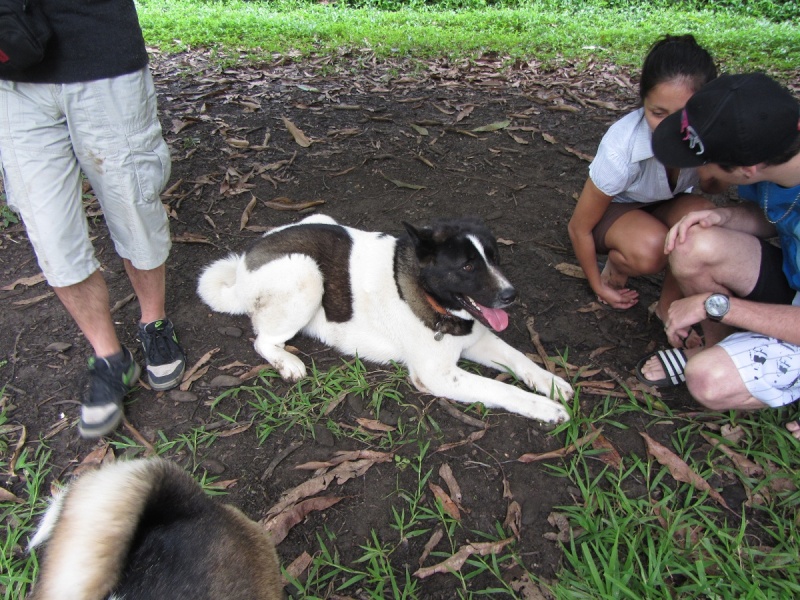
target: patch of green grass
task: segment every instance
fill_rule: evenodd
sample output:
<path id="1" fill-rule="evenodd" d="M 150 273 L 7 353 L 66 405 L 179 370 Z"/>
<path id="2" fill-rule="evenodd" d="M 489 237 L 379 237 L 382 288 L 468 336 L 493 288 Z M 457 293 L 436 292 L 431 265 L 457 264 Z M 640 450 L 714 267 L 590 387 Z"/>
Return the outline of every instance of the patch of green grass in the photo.
<path id="1" fill-rule="evenodd" d="M 435 422 L 427 415 L 416 414 L 409 417 L 401 415 L 393 431 L 386 431 L 379 435 L 364 428 L 347 428 L 328 417 L 328 413 L 350 395 L 360 398 L 379 421 L 382 411 L 389 405 L 402 409 L 414 406 L 406 404 L 405 395 L 410 389 L 407 372 L 401 365 L 393 364 L 391 369 L 368 372 L 362 360 L 356 359 L 343 360 L 341 364 L 326 371 L 321 371 L 312 363 L 308 375 L 287 389 L 283 388 L 277 373 L 270 369 L 261 374 L 257 384 L 234 388 L 226 391 L 215 400 L 214 407 L 226 398 L 244 396 L 255 411 L 254 419 L 259 443 L 264 443 L 274 431 L 285 431 L 298 426 L 305 434 L 313 436 L 317 425 L 324 424 L 336 438 L 349 437 L 379 448 L 390 448 L 415 438 L 420 429 L 436 428 Z"/>
<path id="2" fill-rule="evenodd" d="M 428 59 L 432 58 L 469 59 L 489 51 L 505 58 L 508 63 L 533 59 L 553 64 L 563 59 L 584 64 L 597 60 L 638 69 L 650 43 L 666 33 L 693 33 L 729 71 L 764 70 L 779 74 L 793 74 L 800 63 L 800 30 L 793 21 L 772 22 L 736 6 L 696 8 L 673 2 L 646 3 L 572 2 L 527 2 L 501 3 L 456 9 L 431 7 L 421 2 L 407 3 L 393 11 L 367 7 L 354 9 L 338 3 L 326 5 L 288 0 L 269 2 L 234 0 L 223 1 L 185 0 L 139 0 L 139 16 L 148 43 L 167 51 L 198 47 L 215 48 L 223 60 L 243 50 L 251 60 L 270 60 L 272 52 L 304 58 L 315 55 L 343 56 L 352 63 L 359 55 L 374 55 L 380 59 L 405 58 Z"/>
<path id="3" fill-rule="evenodd" d="M 564 546 L 566 564 L 551 588 L 557 599 L 642 598 L 661 599 L 708 597 L 713 598 L 788 598 L 800 595 L 800 566 L 796 560 L 800 547 L 800 534 L 795 517 L 800 493 L 800 474 L 796 471 L 797 447 L 780 424 L 787 419 L 785 411 L 762 411 L 742 417 L 731 415 L 705 416 L 703 423 L 671 414 L 665 417 L 678 424 L 671 437 L 671 448 L 699 476 L 718 485 L 722 477 L 728 485 L 741 486 L 751 499 L 750 506 L 728 510 L 692 485 L 675 481 L 668 469 L 652 459 L 632 454 L 624 457 L 618 470 L 597 461 L 598 451 L 587 445 L 576 449 L 562 464 L 548 464 L 552 472 L 567 479 L 581 492 L 577 503 L 557 509 L 568 516 L 572 534 Z M 698 434 L 700 430 L 711 431 L 730 424 L 742 426 L 744 437 L 734 450 L 764 467 L 764 476 L 746 475 Z M 595 410 L 595 425 L 617 426 L 614 401 L 607 397 L 600 410 Z M 578 418 L 573 431 L 567 430 L 567 438 L 579 436 L 591 420 Z M 630 411 L 631 402 L 618 402 L 619 411 Z"/>
<path id="4" fill-rule="evenodd" d="M 394 539 L 381 539 L 375 529 L 371 530 L 369 538 L 360 548 L 361 555 L 349 564 L 345 564 L 336 546 L 336 536 L 326 528 L 324 535 L 317 533 L 318 549 L 315 553 L 304 583 L 290 578 L 290 586 L 299 597 L 313 599 L 329 597 L 332 591 L 345 594 L 357 592 L 357 597 L 377 600 L 386 598 L 403 599 L 425 599 L 425 583 L 414 575 L 414 567 L 400 567 L 392 557 L 397 551 L 406 549 L 410 541 L 421 536 L 429 536 L 435 529 L 443 533 L 440 550 L 431 552 L 429 561 L 444 561 L 458 551 L 457 533 L 462 533 L 460 523 L 443 509 L 443 505 L 428 492 L 428 482 L 433 472 L 426 464 L 430 443 L 419 443 L 412 457 L 395 462 L 398 469 L 412 468 L 416 475 L 414 488 L 410 489 L 399 488 L 387 501 L 392 502 L 392 521 L 389 526 L 398 534 Z M 454 591 L 461 598 L 501 595 L 514 597 L 514 593 L 504 576 L 507 567 L 512 564 L 523 566 L 523 561 L 510 546 L 502 554 L 483 556 L 473 555 L 468 558 L 461 569 L 450 574 L 459 581 Z M 469 538 L 493 542 L 506 538 L 508 535 L 498 523 L 492 532 L 470 532 Z M 490 586 L 479 590 L 474 578 L 489 574 Z"/>
<path id="5" fill-rule="evenodd" d="M 6 203 L 6 198 L 5 194 L 0 194 L 0 230 L 6 229 L 12 225 L 19 223 L 19 216 L 12 210 L 9 207 Z"/>
<path id="6" fill-rule="evenodd" d="M 37 525 L 37 519 L 46 509 L 47 503 L 44 497 L 44 482 L 50 471 L 49 461 L 51 452 L 42 443 L 32 452 L 25 447 L 17 458 L 14 471 L 24 483 L 24 492 L 17 495 L 19 502 L 0 502 L 0 529 L 2 533 L 0 541 L 0 597 L 6 600 L 17 600 L 26 596 L 38 570 L 38 560 L 36 552 L 27 553 L 27 544 Z M 11 445 L 2 428 L 6 421 L 4 411 L 0 416 L 0 437 L 5 447 Z M 0 454 L 0 470 L 7 471 L 10 466 L 5 452 Z"/>

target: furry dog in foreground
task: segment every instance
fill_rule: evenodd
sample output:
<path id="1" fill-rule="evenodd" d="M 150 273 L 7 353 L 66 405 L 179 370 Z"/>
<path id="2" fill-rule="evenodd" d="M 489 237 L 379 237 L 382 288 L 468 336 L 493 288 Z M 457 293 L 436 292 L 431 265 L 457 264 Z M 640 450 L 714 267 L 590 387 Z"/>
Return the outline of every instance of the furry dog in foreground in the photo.
<path id="1" fill-rule="evenodd" d="M 273 545 L 265 531 L 234 507 L 213 502 L 186 472 L 176 465 L 160 458 L 117 462 L 81 476 L 71 483 L 53 502 L 31 542 L 31 548 L 46 543 L 44 559 L 30 600 L 276 600 L 284 597 L 278 560 Z"/>
<path id="2" fill-rule="evenodd" d="M 307 373 L 302 360 L 284 349 L 285 343 L 300 331 L 342 351 L 378 363 L 397 361 L 407 365 L 412 382 L 420 391 L 466 403 L 478 402 L 546 422 L 562 422 L 570 417 L 559 401 L 465 371 L 456 365 L 460 357 L 495 368 L 509 370 L 531 389 L 568 398 L 573 394 L 569 383 L 541 368 L 488 330 L 502 331 L 508 324 L 506 309 L 516 298 L 516 291 L 498 268 L 496 239 L 480 221 L 473 219 L 450 219 L 419 229 L 404 223 L 407 234 L 401 238 L 346 227 L 325 216 L 312 216 L 298 223 L 272 230 L 244 253 L 230 255 L 211 264 L 201 274 L 198 287 L 200 298 L 216 312 L 250 315 L 256 335 L 255 348 L 287 381 L 296 381 Z"/>

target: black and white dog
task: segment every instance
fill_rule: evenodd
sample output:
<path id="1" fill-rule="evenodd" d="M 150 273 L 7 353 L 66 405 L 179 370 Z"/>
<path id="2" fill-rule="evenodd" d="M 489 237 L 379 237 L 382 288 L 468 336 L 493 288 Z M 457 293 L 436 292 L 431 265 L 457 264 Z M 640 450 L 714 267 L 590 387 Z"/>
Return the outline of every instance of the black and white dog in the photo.
<path id="1" fill-rule="evenodd" d="M 443 220 L 420 230 L 404 223 L 408 235 L 400 238 L 346 227 L 325 216 L 312 216 L 294 225 L 273 229 L 243 254 L 234 254 L 208 265 L 199 278 L 198 294 L 216 312 L 250 315 L 256 335 L 255 348 L 287 381 L 296 381 L 307 373 L 302 360 L 285 350 L 283 345 L 300 331 L 342 351 L 378 363 L 397 361 L 407 365 L 413 383 L 419 390 L 464 403 L 478 402 L 545 422 L 561 422 L 570 418 L 562 403 L 464 370 L 456 366 L 460 357 L 495 368 L 509 370 L 531 389 L 567 399 L 573 394 L 569 383 L 541 368 L 488 330 L 502 331 L 508 324 L 507 306 L 516 299 L 516 291 L 497 267 L 496 239 L 482 223 L 473 219 Z"/>
<path id="2" fill-rule="evenodd" d="M 284 597 L 278 559 L 273 545 L 266 531 L 234 507 L 213 502 L 186 472 L 176 465 L 161 459 L 141 459 L 114 463 L 78 477 L 52 503 L 30 544 L 32 548 L 45 544 L 44 560 L 30 600 L 277 600 Z"/>

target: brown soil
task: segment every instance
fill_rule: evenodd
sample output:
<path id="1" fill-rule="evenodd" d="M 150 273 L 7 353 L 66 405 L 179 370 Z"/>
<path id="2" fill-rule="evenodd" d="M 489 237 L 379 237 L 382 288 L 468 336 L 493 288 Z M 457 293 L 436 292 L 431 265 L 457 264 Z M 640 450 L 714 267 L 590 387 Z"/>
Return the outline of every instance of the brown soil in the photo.
<path id="1" fill-rule="evenodd" d="M 310 477 L 293 466 L 311 460 L 327 460 L 338 450 L 369 449 L 349 438 L 337 439 L 320 426 L 313 436 L 298 427 L 276 431 L 260 446 L 253 426 L 239 433 L 208 404 L 222 391 L 210 385 L 216 375 L 237 375 L 262 362 L 253 349 L 248 319 L 211 314 L 194 293 L 200 268 L 233 250 L 242 250 L 266 228 L 299 220 L 298 203 L 321 201 L 315 208 L 350 226 L 399 234 L 402 220 L 421 225 L 438 216 L 474 215 L 483 218 L 502 240 L 502 265 L 521 295 L 502 338 L 526 352 L 538 354 L 525 321 L 530 317 L 547 354 L 568 353 L 569 364 L 593 369 L 592 382 L 630 380 L 633 365 L 647 352 L 666 343 L 659 324 L 646 311 L 658 293 L 658 277 L 632 281 L 641 294 L 640 304 L 624 313 L 601 309 L 584 280 L 563 274 L 555 266 L 575 262 L 565 227 L 587 174 L 588 161 L 608 125 L 635 106 L 636 92 L 629 75 L 608 65 L 568 66 L 545 71 L 535 62 L 501 71 L 496 57 L 463 64 L 440 62 L 415 67 L 402 63 L 375 63 L 364 57 L 337 57 L 299 63 L 278 56 L 272 63 L 219 71 L 200 53 L 154 58 L 163 127 L 174 156 L 172 183 L 162 198 L 170 211 L 174 245 L 168 264 L 168 309 L 192 364 L 216 347 L 207 371 L 183 396 L 140 389 L 133 394 L 126 413 L 133 429 L 120 428 L 115 440 L 137 432 L 152 443 L 160 430 L 169 439 L 202 425 L 235 434 L 171 458 L 196 471 L 235 481 L 226 498 L 259 520 L 285 491 Z M 424 467 L 433 471 L 432 481 L 446 488 L 437 473 L 448 462 L 463 491 L 462 542 L 478 540 L 474 532 L 492 533 L 504 519 L 511 498 L 522 506 L 521 533 L 516 548 L 532 573 L 551 578 L 560 566 L 560 547 L 542 536 L 556 528 L 546 520 L 555 507 L 576 502 L 576 491 L 540 463 L 522 464 L 516 457 L 563 447 L 564 436 L 552 436 L 529 420 L 497 412 L 485 416 L 488 430 L 479 441 L 434 454 L 439 445 L 460 441 L 476 430 L 451 415 L 431 397 L 408 392 L 405 407 L 391 407 L 397 418 L 417 417 L 419 411 L 429 412 L 441 429 L 427 433 L 430 449 Z M 42 283 L 1 291 L 0 348 L 7 363 L 0 371 L 12 422 L 26 426 L 29 446 L 45 436 L 55 477 L 63 478 L 100 443 L 80 440 L 75 424 L 86 382 L 85 361 L 91 349 L 52 293 Z M 392 506 L 403 508 L 397 489 L 414 489 L 416 474 L 391 462 L 377 465 L 334 491 L 345 499 L 329 509 L 309 514 L 277 548 L 284 564 L 317 548 L 316 534 L 328 529 L 345 563 L 359 556 L 372 528 L 386 543 L 397 544 L 397 532 L 389 527 Z M 21 224 L 0 234 L 0 285 L 40 273 Z M 92 234 L 114 304 L 132 293 L 96 205 L 91 203 Z M 640 436 L 648 417 L 628 412 L 625 429 L 604 432 L 621 453 L 645 453 Z M 122 342 L 134 349 L 138 306 L 134 298 L 114 312 Z M 292 343 L 321 370 L 340 364 L 340 357 L 308 339 L 296 339 Z M 343 427 L 356 427 L 356 417 L 377 418 L 353 398 L 337 407 L 329 417 Z M 421 583 L 425 598 L 454 598 L 455 577 L 437 574 Z M 399 548 L 391 557 L 395 567 L 416 569 L 427 535 Z M 244 394 L 216 407 L 246 426 L 253 412 Z M 291 135 L 285 118 L 314 142 L 303 148 Z M 581 411 L 587 415 L 602 396 L 583 393 Z M 263 477 L 274 457 L 294 445 L 268 478 Z M 475 132 L 476 128 L 508 120 L 509 126 L 495 131 Z M 399 456 L 414 458 L 418 445 L 396 448 Z M 672 395 L 674 402 L 688 402 L 683 390 Z M 491 580 L 478 578 L 470 584 L 479 589 Z M 6 482 L 21 494 L 19 479 Z M 242 229 L 243 213 L 256 199 Z M 242 367 L 221 370 L 238 360 Z"/>

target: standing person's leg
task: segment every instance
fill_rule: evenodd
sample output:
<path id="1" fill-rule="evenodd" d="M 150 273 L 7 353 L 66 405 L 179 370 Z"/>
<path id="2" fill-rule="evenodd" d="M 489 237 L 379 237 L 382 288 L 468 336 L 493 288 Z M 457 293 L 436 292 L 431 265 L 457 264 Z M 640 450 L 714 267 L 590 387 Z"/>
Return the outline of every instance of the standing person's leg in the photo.
<path id="1" fill-rule="evenodd" d="M 107 286 L 99 271 L 94 271 L 88 278 L 81 282 L 69 286 L 53 288 L 58 297 L 86 337 L 98 357 L 107 357 L 120 353 L 122 349 L 114 328 L 109 308 L 109 298 Z"/>
<path id="2" fill-rule="evenodd" d="M 91 183 L 101 205 L 117 252 L 123 259 L 125 267 L 138 298 L 142 314 L 139 326 L 139 335 L 146 356 L 148 381 L 155 390 L 171 389 L 179 383 L 185 367 L 185 355 L 177 340 L 172 323 L 166 318 L 165 299 L 165 264 L 171 245 L 168 218 L 159 196 L 170 176 L 170 156 L 158 121 L 155 89 L 149 72 L 146 68 L 134 73 L 91 83 L 75 89 L 69 113 L 79 161 Z"/>
<path id="3" fill-rule="evenodd" d="M 82 205 L 82 181 L 63 107 L 63 86 L 43 84 L 18 84 L 0 81 L 0 150 L 9 205 L 20 213 L 44 275 L 97 354 L 89 362 L 90 390 L 83 402 L 79 430 L 83 436 L 94 437 L 111 432 L 122 418 L 122 400 L 138 379 L 138 368 L 129 351 L 120 345 L 111 319 L 107 289 L 90 241 L 88 226 Z"/>
<path id="4" fill-rule="evenodd" d="M 165 264 L 150 270 L 139 270 L 126 258 L 124 264 L 129 277 L 140 301 L 142 316 L 139 326 L 139 338 L 142 343 L 146 359 L 146 366 L 149 383 L 154 390 L 171 389 L 179 384 L 185 368 L 185 354 L 179 342 L 172 323 L 166 316 L 165 307 Z"/>

